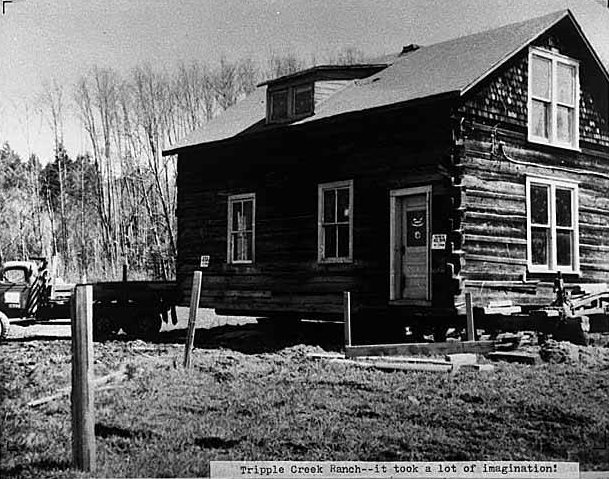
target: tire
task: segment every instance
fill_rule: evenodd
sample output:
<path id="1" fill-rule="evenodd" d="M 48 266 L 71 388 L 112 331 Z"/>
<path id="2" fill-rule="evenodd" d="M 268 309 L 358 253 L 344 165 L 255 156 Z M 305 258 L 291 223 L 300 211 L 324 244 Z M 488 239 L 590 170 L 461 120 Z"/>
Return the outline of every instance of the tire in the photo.
<path id="1" fill-rule="evenodd" d="M 4 314 L 0 312 L 0 341 L 5 340 L 8 336 L 8 335 L 10 328 L 10 323 L 8 318 Z"/>
<path id="2" fill-rule="evenodd" d="M 93 341 L 102 341 L 111 337 L 118 332 L 118 328 L 115 323 L 110 316 L 103 315 L 96 317 L 93 321 Z"/>
<path id="3" fill-rule="evenodd" d="M 157 312 L 149 312 L 137 315 L 125 319 L 122 324 L 122 329 L 130 336 L 142 339 L 152 339 L 156 338 L 162 327 L 162 316 Z"/>

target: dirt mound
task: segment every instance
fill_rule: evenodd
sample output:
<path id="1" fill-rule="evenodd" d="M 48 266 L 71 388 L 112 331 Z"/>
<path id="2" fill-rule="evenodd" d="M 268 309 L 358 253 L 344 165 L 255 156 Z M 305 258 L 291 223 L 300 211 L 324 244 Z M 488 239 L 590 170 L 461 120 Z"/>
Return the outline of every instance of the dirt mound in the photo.
<path id="1" fill-rule="evenodd" d="M 609 369 L 609 348 L 590 346 L 580 346 L 564 341 L 549 340 L 540 347 L 540 357 L 546 362 L 552 363 L 581 364 L 589 367 L 603 369 Z"/>

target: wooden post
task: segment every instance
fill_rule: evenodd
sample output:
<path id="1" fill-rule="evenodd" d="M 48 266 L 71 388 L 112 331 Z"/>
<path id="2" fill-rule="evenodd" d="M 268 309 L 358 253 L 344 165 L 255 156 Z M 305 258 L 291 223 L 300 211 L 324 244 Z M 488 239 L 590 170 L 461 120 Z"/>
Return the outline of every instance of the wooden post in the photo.
<path id="1" fill-rule="evenodd" d="M 475 330 L 473 310 L 472 299 L 470 292 L 466 292 L 465 295 L 466 309 L 467 331 L 467 341 L 475 341 Z"/>
<path id="2" fill-rule="evenodd" d="M 345 347 L 351 346 L 351 303 L 350 292 L 345 291 L 343 296 L 344 314 L 344 335 Z"/>
<path id="3" fill-rule="evenodd" d="M 94 427 L 95 423 L 93 389 L 93 341 L 92 337 L 93 325 L 93 290 L 92 285 L 77 285 L 72 303 L 71 325 L 72 337 L 72 390 L 71 394 L 72 412 L 72 440 L 73 462 L 75 467 L 81 470 L 90 472 L 95 470 L 95 442 Z"/>
<path id="4" fill-rule="evenodd" d="M 202 271 L 195 271 L 194 274 L 191 295 L 189 318 L 188 331 L 185 348 L 184 363 L 184 368 L 190 368 L 191 364 L 191 354 L 193 347 L 195 332 L 195 328 L 200 297 L 202 278 Z"/>
<path id="5" fill-rule="evenodd" d="M 128 267 L 126 263 L 122 265 L 122 281 L 125 282 L 127 281 L 127 277 Z"/>

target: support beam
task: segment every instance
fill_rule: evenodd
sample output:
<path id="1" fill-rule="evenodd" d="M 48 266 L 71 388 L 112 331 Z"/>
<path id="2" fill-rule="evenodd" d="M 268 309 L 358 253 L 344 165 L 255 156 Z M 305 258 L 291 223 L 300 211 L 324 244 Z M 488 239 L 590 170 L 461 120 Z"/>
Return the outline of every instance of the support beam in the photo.
<path id="1" fill-rule="evenodd" d="M 351 299 L 350 292 L 346 291 L 343 298 L 344 312 L 344 335 L 345 347 L 351 347 Z"/>
<path id="2" fill-rule="evenodd" d="M 191 357 L 194 341 L 196 321 L 200 298 L 201 291 L 202 275 L 202 271 L 194 271 L 193 282 L 191 296 L 189 317 L 188 332 L 185 348 L 184 361 L 184 368 L 188 369 L 191 365 Z"/>
<path id="3" fill-rule="evenodd" d="M 475 341 L 475 330 L 473 309 L 471 292 L 466 292 L 465 295 L 466 310 L 467 330 L 467 341 Z"/>

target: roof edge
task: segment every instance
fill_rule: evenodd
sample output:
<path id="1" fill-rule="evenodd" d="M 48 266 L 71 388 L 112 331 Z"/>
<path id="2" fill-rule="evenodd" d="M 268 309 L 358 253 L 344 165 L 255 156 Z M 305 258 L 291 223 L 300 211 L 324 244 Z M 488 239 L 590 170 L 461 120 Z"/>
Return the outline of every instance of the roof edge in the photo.
<path id="1" fill-rule="evenodd" d="M 327 64 L 323 65 L 318 65 L 302 70 L 296 72 L 271 79 L 257 84 L 257 87 L 268 85 L 271 85 L 303 76 L 314 73 L 326 71 L 328 72 L 344 70 L 348 71 L 351 70 L 382 69 L 390 65 L 391 63 L 386 62 L 382 63 L 362 63 L 347 65 L 331 65 Z"/>
<path id="2" fill-rule="evenodd" d="M 530 44 L 566 18 L 569 18 L 588 49 L 591 53 L 599 68 L 603 73 L 609 83 L 609 72 L 598 55 L 596 51 L 589 41 L 570 9 L 564 9 L 562 15 L 541 31 L 505 56 L 478 78 L 461 90 L 461 96 L 466 94 L 495 72 L 517 54 Z M 560 10 L 554 12 L 558 13 Z"/>

